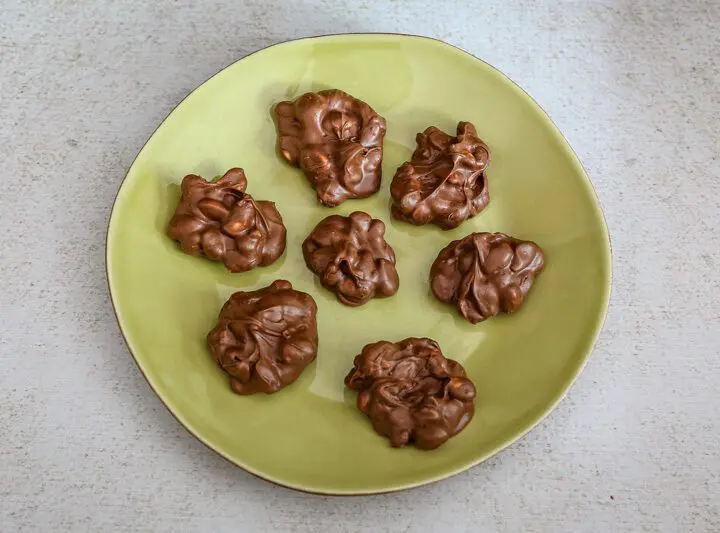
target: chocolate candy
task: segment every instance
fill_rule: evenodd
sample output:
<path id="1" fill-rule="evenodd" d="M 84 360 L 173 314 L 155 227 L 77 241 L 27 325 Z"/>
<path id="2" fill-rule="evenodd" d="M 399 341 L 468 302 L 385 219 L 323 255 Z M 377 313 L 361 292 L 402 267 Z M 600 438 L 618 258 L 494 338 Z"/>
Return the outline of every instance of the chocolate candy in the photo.
<path id="1" fill-rule="evenodd" d="M 474 126 L 468 122 L 460 122 L 457 127 L 457 134 L 455 138 L 434 127 L 430 127 L 416 137 L 417 147 L 409 162 L 404 163 L 396 172 L 391 185 L 391 193 L 393 200 L 391 211 L 394 218 L 418 225 L 433 223 L 444 229 L 453 229 L 465 220 L 479 213 L 487 205 L 489 198 L 487 179 L 485 173 L 490 161 L 489 147 L 478 137 Z"/>
<path id="2" fill-rule="evenodd" d="M 399 280 L 395 265 L 395 255 L 393 250 L 384 238 L 385 228 L 384 223 L 363 212 L 354 212 L 348 217 L 337 215 L 331 215 L 320 222 L 305 240 L 302 246 L 305 262 L 309 269 L 319 276 L 323 286 L 336 294 L 339 301 L 348 306 L 358 306 L 366 303 L 374 297 L 387 297 L 396 293 L 399 286 Z"/>
<path id="3" fill-rule="evenodd" d="M 306 93 L 293 102 L 287 101 L 276 104 L 275 115 L 277 123 L 279 152 L 290 164 L 303 170 L 308 180 L 316 190 L 318 201 L 327 206 L 336 206 L 348 199 L 368 197 L 378 191 L 381 180 L 382 142 L 386 130 L 385 119 L 380 116 L 367 104 L 340 90 L 326 90 L 316 93 Z"/>
<path id="4" fill-rule="evenodd" d="M 175 213 L 167 226 L 167 234 L 179 243 L 184 252 L 192 255 L 203 256 L 215 261 L 222 261 L 231 272 L 244 272 L 259 266 L 266 266 L 277 260 L 284 251 L 286 243 L 286 231 L 281 217 L 273 202 L 255 200 L 245 192 L 247 182 L 243 169 L 233 168 L 215 182 L 209 182 L 196 175 L 186 175 L 182 182 L 182 195 Z"/>
<path id="5" fill-rule="evenodd" d="M 520 308 L 534 282 L 535 277 L 544 268 L 544 254 L 538 245 L 533 242 L 519 240 L 500 233 L 474 233 L 464 238 L 453 241 L 441 251 L 431 267 L 430 280 L 432 292 L 440 301 L 456 305 L 461 315 L 471 323 L 478 323 L 501 312 L 512 313 Z"/>
<path id="6" fill-rule="evenodd" d="M 317 307 L 312 297 L 305 293 L 294 290 L 290 282 L 278 279 L 266 288 L 249 292 L 235 292 L 221 309 L 218 325 L 207 335 L 207 341 L 213 355 L 218 363 L 230 376 L 232 390 L 242 396 L 258 392 L 273 393 L 294 382 L 309 363 L 316 359 L 318 344 L 316 317 Z"/>
<path id="7" fill-rule="evenodd" d="M 354 367 L 345 379 L 346 386 L 358 392 L 357 408 L 369 417 L 376 432 L 389 438 L 393 447 L 401 447 L 413 442 L 420 449 L 436 448 L 461 431 L 471 419 L 474 413 L 475 386 L 466 376 L 464 368 L 458 362 L 445 358 L 436 342 L 427 338 L 409 338 L 397 343 L 383 341 L 366 345 L 354 361 Z"/>

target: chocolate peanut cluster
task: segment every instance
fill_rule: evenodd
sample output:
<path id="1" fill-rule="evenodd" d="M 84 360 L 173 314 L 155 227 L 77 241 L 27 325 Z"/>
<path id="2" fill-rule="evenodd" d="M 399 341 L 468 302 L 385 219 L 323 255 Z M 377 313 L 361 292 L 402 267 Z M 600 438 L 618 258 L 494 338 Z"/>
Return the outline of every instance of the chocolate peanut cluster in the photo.
<path id="1" fill-rule="evenodd" d="M 478 137 L 474 126 L 468 122 L 460 122 L 457 127 L 455 138 L 432 126 L 416 136 L 417 147 L 409 162 L 404 163 L 397 171 L 391 183 L 392 214 L 396 219 L 419 225 L 433 223 L 444 229 L 456 228 L 465 220 L 476 215 L 485 208 L 489 200 L 488 182 L 485 173 L 490 161 L 489 147 Z"/>
<path id="2" fill-rule="evenodd" d="M 318 200 L 326 206 L 336 206 L 348 199 L 368 197 L 379 190 L 381 179 L 382 144 L 386 129 L 385 119 L 380 116 L 367 104 L 340 90 L 333 89 L 302 95 L 293 102 L 287 101 L 276 104 L 275 115 L 277 124 L 279 152 L 290 164 L 303 170 L 310 184 L 315 188 Z"/>
<path id="3" fill-rule="evenodd" d="M 233 168 L 215 182 L 209 182 L 196 175 L 186 175 L 182 182 L 182 195 L 175 213 L 167 226 L 167 234 L 179 243 L 182 250 L 190 255 L 203 256 L 214 261 L 222 261 L 231 272 L 244 272 L 259 266 L 266 266 L 277 260 L 285 250 L 286 232 L 281 216 L 272 201 L 255 201 L 246 191 L 247 181 L 243 169 Z"/>
<path id="4" fill-rule="evenodd" d="M 245 395 L 261 392 L 269 394 L 276 392 L 295 381 L 309 363 L 317 357 L 318 337 L 316 319 L 317 308 L 312 296 L 293 289 L 290 282 L 279 279 L 266 288 L 249 292 L 237 292 L 231 296 L 220 312 L 218 324 L 207 336 L 208 345 L 217 362 L 230 376 L 232 390 L 238 394 Z"/>
<path id="5" fill-rule="evenodd" d="M 544 268 L 544 254 L 538 245 L 530 241 L 522 241 L 501 233 L 474 233 L 464 238 L 453 241 L 441 251 L 431 267 L 430 282 L 433 294 L 442 302 L 454 304 L 462 316 L 471 323 L 477 323 L 496 315 L 500 312 L 513 313 L 521 307 L 537 276 Z"/>
<path id="6" fill-rule="evenodd" d="M 465 428 L 474 413 L 475 386 L 467 377 L 461 364 L 444 357 L 437 343 L 429 338 L 409 338 L 397 343 L 383 341 L 366 345 L 354 361 L 354 367 L 345 379 L 346 386 L 358 392 L 357 408 L 369 417 L 376 432 L 389 438 L 393 447 L 401 447 L 411 443 L 422 449 L 435 449 Z"/>
<path id="7" fill-rule="evenodd" d="M 399 279 L 395 265 L 396 261 L 394 251 L 385 240 L 385 226 L 383 222 L 363 212 L 355 212 L 348 216 L 331 215 L 320 222 L 305 240 L 302 246 L 304 257 L 307 267 L 318 276 L 323 286 L 336 294 L 339 301 L 346 305 L 357 306 L 365 304 L 374 297 L 387 297 L 396 293 L 399 286 Z"/>

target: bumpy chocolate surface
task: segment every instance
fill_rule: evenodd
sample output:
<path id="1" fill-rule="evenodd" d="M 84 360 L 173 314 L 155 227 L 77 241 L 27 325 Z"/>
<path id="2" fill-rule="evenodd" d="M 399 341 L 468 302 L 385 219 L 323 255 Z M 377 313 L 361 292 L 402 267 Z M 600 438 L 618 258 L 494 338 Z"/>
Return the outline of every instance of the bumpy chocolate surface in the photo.
<path id="1" fill-rule="evenodd" d="M 471 419 L 474 413 L 475 386 L 466 376 L 464 368 L 457 362 L 444 357 L 437 343 L 429 338 L 409 338 L 397 343 L 381 342 L 366 345 L 354 361 L 354 367 L 345 379 L 346 386 L 358 392 L 357 408 L 369 417 L 376 432 L 389 438 L 393 447 L 401 447 L 413 442 L 420 449 L 432 449 L 438 447 L 463 429 Z"/>
<path id="2" fill-rule="evenodd" d="M 454 138 L 435 127 L 430 127 L 416 137 L 417 147 L 409 162 L 404 163 L 396 172 L 391 185 L 391 193 L 393 200 L 391 211 L 394 218 L 418 225 L 433 223 L 444 229 L 453 229 L 465 220 L 479 213 L 487 205 L 489 198 L 487 179 L 485 173 L 490 161 L 489 147 L 478 137 L 474 126 L 468 122 L 460 122 L 457 127 L 457 134 Z"/>
<path id="3" fill-rule="evenodd" d="M 231 272 L 244 272 L 259 266 L 269 265 L 279 258 L 284 251 L 286 243 L 286 231 L 281 217 L 273 202 L 255 200 L 245 192 L 247 182 L 243 169 L 233 168 L 215 182 L 209 182 L 196 175 L 187 175 L 182 182 L 182 195 L 175 213 L 168 225 L 167 234 L 179 243 L 184 252 L 192 255 L 203 256 L 215 261 L 222 261 Z"/>
<path id="4" fill-rule="evenodd" d="M 538 245 L 533 242 L 519 240 L 500 233 L 474 233 L 462 239 L 453 241 L 441 251 L 431 267 L 430 280 L 432 292 L 441 301 L 454 304 L 465 319 L 472 323 L 478 323 L 501 312 L 512 313 L 521 307 L 538 274 L 544 267 L 544 254 Z"/>
<path id="5" fill-rule="evenodd" d="M 231 376 L 231 386 L 234 392 L 245 395 L 261 392 L 269 394 L 276 392 L 295 381 L 309 363 L 316 359 L 318 344 L 316 317 L 317 307 L 312 297 L 305 293 L 294 290 L 290 282 L 278 279 L 266 288 L 250 292 L 235 292 L 221 309 L 217 326 L 208 334 L 207 342 L 217 362 Z"/>
<path id="6" fill-rule="evenodd" d="M 386 129 L 385 119 L 380 116 L 367 104 L 340 90 L 327 90 L 316 93 L 306 93 L 292 102 L 288 101 L 277 104 L 275 110 L 278 132 L 278 145 L 280 154 L 292 165 L 301 168 L 316 191 L 318 200 L 326 206 L 335 206 L 348 199 L 368 197 L 379 190 L 381 179 L 382 144 Z"/>
<path id="7" fill-rule="evenodd" d="M 354 212 L 349 216 L 331 215 L 320 222 L 305 240 L 302 246 L 305 262 L 309 269 L 318 275 L 323 286 L 336 294 L 339 301 L 350 306 L 360 306 L 374 297 L 387 297 L 396 293 L 399 286 L 399 279 L 395 266 L 396 261 L 394 251 L 384 239 L 385 227 L 384 223 L 363 212 Z"/>

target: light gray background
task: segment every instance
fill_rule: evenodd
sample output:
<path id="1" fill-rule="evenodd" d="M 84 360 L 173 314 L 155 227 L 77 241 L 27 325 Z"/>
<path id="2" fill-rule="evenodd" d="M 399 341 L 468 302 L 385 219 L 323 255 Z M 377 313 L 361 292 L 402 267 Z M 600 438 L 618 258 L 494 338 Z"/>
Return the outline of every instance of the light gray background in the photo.
<path id="1" fill-rule="evenodd" d="M 456 2 L 331 0 L 234 2 L 64 1 L 49 2 L 0 0 L 0 229 L 0 526 L 0 531 L 484 531 L 511 532 L 720 531 L 720 3 L 669 0 Z M 260 47 L 297 36 L 347 31 L 384 31 L 426 34 L 459 45 L 501 69 L 528 91 L 554 119 L 586 166 L 605 210 L 614 251 L 614 289 L 609 316 L 593 358 L 565 401 L 532 434 L 488 462 L 448 481 L 404 493 L 364 498 L 318 498 L 272 486 L 231 466 L 191 437 L 160 404 L 135 366 L 121 338 L 107 296 L 104 263 L 104 231 L 116 190 L 133 158 L 161 119 L 192 89 L 227 64 Z"/>

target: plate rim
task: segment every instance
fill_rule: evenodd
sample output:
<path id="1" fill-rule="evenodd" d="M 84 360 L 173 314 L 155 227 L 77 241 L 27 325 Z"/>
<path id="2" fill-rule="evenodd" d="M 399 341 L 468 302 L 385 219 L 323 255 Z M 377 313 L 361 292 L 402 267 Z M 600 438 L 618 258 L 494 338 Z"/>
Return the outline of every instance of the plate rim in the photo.
<path id="1" fill-rule="evenodd" d="M 166 409 L 185 430 L 206 447 L 234 466 L 239 468 L 257 478 L 281 487 L 313 495 L 332 496 L 363 496 L 403 491 L 439 482 L 474 468 L 517 442 L 538 426 L 565 398 L 592 357 L 606 321 L 612 292 L 613 280 L 613 256 L 612 243 L 602 204 L 582 162 L 564 135 L 543 107 L 524 89 L 504 72 L 461 47 L 434 37 L 406 33 L 384 32 L 347 32 L 315 35 L 279 41 L 257 49 L 239 58 L 217 71 L 186 94 L 167 114 L 147 138 L 133 159 L 119 185 L 112 204 L 105 234 L 105 274 L 111 306 L 121 335 L 129 353 L 147 384 Z M 604 267 L 608 270 L 607 278 L 604 284 L 600 312 L 594 321 L 594 329 L 589 346 L 580 364 L 553 401 L 521 431 L 497 445 L 481 456 L 446 472 L 415 482 L 398 483 L 383 489 L 354 490 L 311 488 L 283 481 L 235 460 L 207 440 L 203 435 L 191 428 L 180 412 L 175 412 L 149 378 L 133 349 L 124 331 L 112 287 L 110 268 L 110 239 L 118 201 L 131 171 L 153 137 L 180 105 L 211 80 L 238 63 L 256 54 L 269 49 L 304 41 L 320 41 L 336 38 L 363 37 L 396 37 L 431 41 L 435 45 L 447 47 L 453 52 L 465 55 L 502 75 L 541 111 L 564 146 L 572 155 L 584 178 L 583 182 L 594 201 L 594 206 L 607 243 L 607 253 Z"/>

